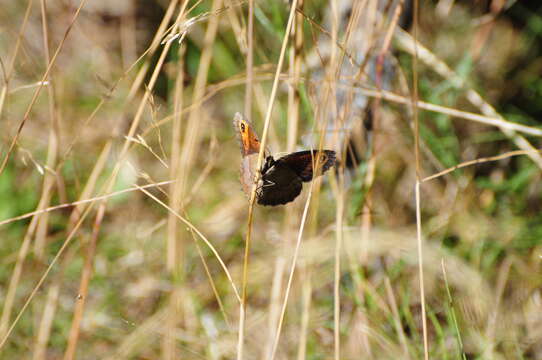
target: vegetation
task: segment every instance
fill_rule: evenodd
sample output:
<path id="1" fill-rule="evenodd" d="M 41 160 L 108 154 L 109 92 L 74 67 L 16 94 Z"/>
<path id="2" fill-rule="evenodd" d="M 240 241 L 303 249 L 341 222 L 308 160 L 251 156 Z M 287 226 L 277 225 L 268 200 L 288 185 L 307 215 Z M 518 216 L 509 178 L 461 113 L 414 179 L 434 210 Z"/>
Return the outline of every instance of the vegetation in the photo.
<path id="1" fill-rule="evenodd" d="M 0 12 L 0 136 L 0 358 L 65 359 L 333 359 L 542 359 L 542 228 L 540 122 L 542 111 L 542 5 L 516 1 L 322 1 L 182 0 L 162 1 L 39 1 L 5 1 Z M 262 207 L 247 200 L 239 181 L 240 153 L 232 120 L 237 111 L 249 118 L 265 146 L 275 157 L 304 148 L 336 149 L 339 161 L 335 168 L 305 186 L 299 198 L 286 206 Z"/>

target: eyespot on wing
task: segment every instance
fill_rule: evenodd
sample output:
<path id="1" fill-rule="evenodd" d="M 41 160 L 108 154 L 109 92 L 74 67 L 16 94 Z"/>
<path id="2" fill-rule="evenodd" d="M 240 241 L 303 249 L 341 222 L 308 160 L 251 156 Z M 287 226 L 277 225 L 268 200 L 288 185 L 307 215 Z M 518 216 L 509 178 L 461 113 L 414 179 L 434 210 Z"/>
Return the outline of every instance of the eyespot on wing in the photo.
<path id="1" fill-rule="evenodd" d="M 251 154 L 259 153 L 260 149 L 260 142 L 251 124 L 241 113 L 237 112 L 234 117 L 233 122 L 234 130 L 241 150 L 242 156 L 247 156 Z"/>

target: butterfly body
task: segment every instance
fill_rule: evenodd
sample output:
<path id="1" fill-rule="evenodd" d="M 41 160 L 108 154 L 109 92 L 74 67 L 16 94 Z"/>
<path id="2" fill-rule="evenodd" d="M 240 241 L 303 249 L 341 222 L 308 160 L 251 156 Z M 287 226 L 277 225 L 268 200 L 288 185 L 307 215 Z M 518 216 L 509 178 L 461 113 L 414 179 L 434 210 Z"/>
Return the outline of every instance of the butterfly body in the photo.
<path id="1" fill-rule="evenodd" d="M 300 194 L 303 182 L 311 181 L 315 175 L 315 169 L 319 170 L 316 176 L 321 175 L 335 164 L 336 160 L 335 152 L 331 150 L 306 150 L 288 154 L 276 160 L 271 156 L 267 156 L 265 162 L 259 171 L 262 178 L 256 192 L 258 205 L 282 205 L 292 201 Z M 234 119 L 234 126 L 237 132 L 240 143 L 242 156 L 241 167 L 241 182 L 246 195 L 250 193 L 255 178 L 252 164 L 254 157 L 260 150 L 260 143 L 249 122 L 243 118 L 241 114 L 237 113 Z"/>

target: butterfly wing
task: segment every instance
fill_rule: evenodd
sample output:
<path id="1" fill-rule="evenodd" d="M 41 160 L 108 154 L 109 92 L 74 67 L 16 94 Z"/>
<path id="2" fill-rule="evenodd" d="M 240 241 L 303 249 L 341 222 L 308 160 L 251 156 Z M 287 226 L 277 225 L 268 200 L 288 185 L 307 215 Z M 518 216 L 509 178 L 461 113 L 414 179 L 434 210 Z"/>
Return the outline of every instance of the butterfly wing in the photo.
<path id="1" fill-rule="evenodd" d="M 234 128 L 241 150 L 242 155 L 245 156 L 252 154 L 258 154 L 260 150 L 260 142 L 249 121 L 243 117 L 243 115 L 237 112 L 234 117 L 233 124 Z"/>
<path id="2" fill-rule="evenodd" d="M 260 142 L 249 121 L 244 118 L 242 114 L 236 112 L 233 122 L 234 130 L 239 143 L 242 157 L 240 167 L 240 180 L 243 190 L 247 196 L 250 196 L 255 177 L 255 170 L 257 159 L 257 155 L 260 149 Z"/>
<path id="3" fill-rule="evenodd" d="M 307 150 L 289 154 L 277 160 L 277 163 L 281 163 L 286 165 L 301 178 L 302 181 L 307 182 L 312 180 L 314 171 L 313 167 L 313 163 L 315 163 L 316 159 L 319 159 L 321 172 L 320 175 L 322 174 L 330 168 L 336 163 L 336 155 L 335 151 L 329 150 Z"/>
<path id="4" fill-rule="evenodd" d="M 253 184 L 255 183 L 255 172 L 252 170 L 256 168 L 257 155 L 253 154 L 252 155 L 244 156 L 242 157 L 240 167 L 240 180 L 243 192 L 249 197 L 251 193 Z"/>
<path id="5" fill-rule="evenodd" d="M 262 183 L 257 194 L 257 202 L 261 205 L 270 205 L 272 206 L 285 204 L 294 200 L 300 193 L 302 189 L 302 180 L 290 167 L 283 163 L 276 163 L 262 174 Z"/>

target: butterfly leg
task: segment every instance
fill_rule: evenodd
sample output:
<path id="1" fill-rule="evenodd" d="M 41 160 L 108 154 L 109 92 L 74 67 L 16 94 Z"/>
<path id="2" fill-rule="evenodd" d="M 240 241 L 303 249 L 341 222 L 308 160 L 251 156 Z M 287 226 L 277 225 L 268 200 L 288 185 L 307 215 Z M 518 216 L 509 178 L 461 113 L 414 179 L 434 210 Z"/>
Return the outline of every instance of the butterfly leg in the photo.
<path id="1" fill-rule="evenodd" d="M 273 182 L 268 180 L 264 180 L 256 189 L 256 195 L 259 197 L 261 197 L 263 189 L 263 188 L 272 186 L 277 185 Z"/>
<path id="2" fill-rule="evenodd" d="M 261 187 L 267 187 L 274 186 L 277 184 L 271 181 L 267 180 L 266 180 Z"/>

